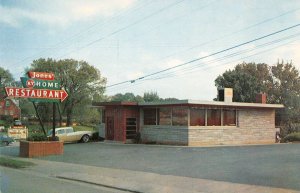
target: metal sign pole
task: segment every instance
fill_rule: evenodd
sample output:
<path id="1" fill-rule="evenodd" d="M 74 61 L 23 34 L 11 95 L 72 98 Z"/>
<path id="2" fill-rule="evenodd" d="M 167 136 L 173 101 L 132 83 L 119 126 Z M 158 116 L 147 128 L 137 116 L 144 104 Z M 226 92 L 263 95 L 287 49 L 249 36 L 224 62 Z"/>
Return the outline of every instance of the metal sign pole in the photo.
<path id="1" fill-rule="evenodd" d="M 56 120 L 56 106 L 54 102 L 53 105 L 53 128 L 52 137 L 52 141 L 55 141 L 55 134 Z"/>
<path id="2" fill-rule="evenodd" d="M 41 118 L 38 112 L 37 106 L 36 106 L 35 102 L 32 102 L 34 106 L 36 113 L 36 114 L 38 118 L 44 134 L 46 137 L 47 135 L 43 125 Z"/>

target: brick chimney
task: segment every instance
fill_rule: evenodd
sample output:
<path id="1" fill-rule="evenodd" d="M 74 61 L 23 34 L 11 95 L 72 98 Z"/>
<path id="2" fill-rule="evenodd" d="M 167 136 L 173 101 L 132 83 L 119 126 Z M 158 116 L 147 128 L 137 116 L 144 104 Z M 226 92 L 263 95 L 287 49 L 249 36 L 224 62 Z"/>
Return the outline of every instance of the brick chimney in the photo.
<path id="1" fill-rule="evenodd" d="M 256 95 L 256 103 L 260 103 L 265 104 L 267 103 L 267 97 L 266 93 L 260 93 Z"/>

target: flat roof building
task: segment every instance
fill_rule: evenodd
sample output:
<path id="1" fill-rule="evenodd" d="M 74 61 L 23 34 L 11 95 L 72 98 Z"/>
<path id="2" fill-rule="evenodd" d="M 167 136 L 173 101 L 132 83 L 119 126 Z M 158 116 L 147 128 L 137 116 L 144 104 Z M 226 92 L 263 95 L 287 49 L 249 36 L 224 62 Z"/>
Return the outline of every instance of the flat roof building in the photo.
<path id="1" fill-rule="evenodd" d="M 168 144 L 193 146 L 204 145 L 250 144 L 263 144 L 274 143 L 276 130 L 275 125 L 275 109 L 285 107 L 280 104 L 248 103 L 212 101 L 182 100 L 177 101 L 147 102 L 138 103 L 132 102 L 112 102 L 94 103 L 94 106 L 102 107 L 105 112 L 103 117 L 103 121 L 101 135 L 107 140 L 119 141 L 125 143 L 134 140 L 138 140 L 142 143 L 147 143 Z M 266 100 L 259 100 L 260 102 Z"/>

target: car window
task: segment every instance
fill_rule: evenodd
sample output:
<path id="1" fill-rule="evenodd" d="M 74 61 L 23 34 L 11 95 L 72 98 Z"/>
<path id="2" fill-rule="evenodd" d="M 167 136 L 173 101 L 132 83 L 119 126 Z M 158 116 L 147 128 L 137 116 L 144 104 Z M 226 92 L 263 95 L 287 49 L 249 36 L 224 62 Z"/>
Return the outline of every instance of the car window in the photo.
<path id="1" fill-rule="evenodd" d="M 58 129 L 57 134 L 64 134 L 65 132 L 65 130 L 61 129 L 63 130 L 59 130 Z"/>
<path id="2" fill-rule="evenodd" d="M 66 133 L 72 133 L 73 131 L 73 129 L 72 128 L 68 128 L 67 130 L 66 128 Z"/>

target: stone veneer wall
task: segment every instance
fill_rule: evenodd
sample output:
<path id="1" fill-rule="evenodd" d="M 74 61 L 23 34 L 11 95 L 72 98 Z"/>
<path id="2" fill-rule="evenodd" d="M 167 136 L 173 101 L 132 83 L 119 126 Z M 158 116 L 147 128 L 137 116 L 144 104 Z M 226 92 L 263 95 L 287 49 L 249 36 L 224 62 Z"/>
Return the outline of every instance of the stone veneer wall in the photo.
<path id="1" fill-rule="evenodd" d="M 238 111 L 238 126 L 227 126 L 205 127 L 189 127 L 189 131 L 188 134 L 189 138 L 188 145 L 194 146 L 201 145 L 212 145 L 235 144 L 266 144 L 275 142 L 275 131 L 276 133 L 275 124 L 275 109 L 242 109 Z"/>
<path id="2" fill-rule="evenodd" d="M 175 126 L 142 126 L 141 129 L 141 139 L 142 143 L 154 143 L 161 144 L 180 145 L 188 145 L 188 129 L 187 127 Z"/>

